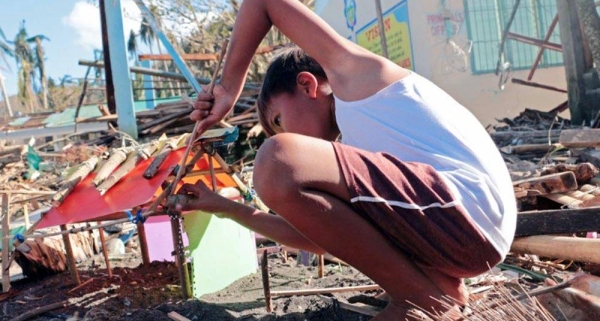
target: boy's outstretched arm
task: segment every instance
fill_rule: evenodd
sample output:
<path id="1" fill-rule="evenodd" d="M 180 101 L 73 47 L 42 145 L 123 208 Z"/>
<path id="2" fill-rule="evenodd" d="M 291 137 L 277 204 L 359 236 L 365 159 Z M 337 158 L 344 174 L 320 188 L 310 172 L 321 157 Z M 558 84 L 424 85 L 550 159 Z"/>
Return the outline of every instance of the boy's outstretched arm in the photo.
<path id="1" fill-rule="evenodd" d="M 213 95 L 199 94 L 195 107 L 196 109 L 190 117 L 194 120 L 201 120 L 201 131 L 207 129 L 223 118 L 230 111 L 241 92 L 253 56 L 260 43 L 272 26 L 276 27 L 296 44 L 317 60 L 324 68 L 333 91 L 340 99 L 350 101 L 368 97 L 407 74 L 407 71 L 381 56 L 374 54 L 339 35 L 323 20 L 298 0 L 244 0 L 237 15 L 220 82 L 214 89 Z"/>
<path id="2" fill-rule="evenodd" d="M 234 220 L 241 225 L 261 234 L 273 241 L 292 247 L 305 250 L 317 254 L 323 254 L 324 250 L 317 246 L 302 235 L 280 216 L 267 213 L 234 201 L 215 193 L 206 186 L 201 179 L 195 184 L 184 184 L 175 196 L 168 197 L 167 206 L 173 206 L 180 211 L 186 211 L 199 210 L 217 215 Z M 187 202 L 178 202 L 180 200 L 177 195 L 185 195 Z"/>

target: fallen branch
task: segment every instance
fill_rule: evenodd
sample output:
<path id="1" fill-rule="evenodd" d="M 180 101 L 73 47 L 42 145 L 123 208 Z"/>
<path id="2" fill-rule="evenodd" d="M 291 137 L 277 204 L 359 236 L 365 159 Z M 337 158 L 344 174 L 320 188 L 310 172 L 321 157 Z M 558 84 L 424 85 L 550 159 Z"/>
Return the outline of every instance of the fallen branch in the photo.
<path id="1" fill-rule="evenodd" d="M 39 315 L 59 308 L 63 308 L 67 306 L 69 304 L 68 301 L 61 301 L 63 302 L 59 302 L 40 307 L 28 311 L 12 319 L 12 321 L 23 321 Z"/>

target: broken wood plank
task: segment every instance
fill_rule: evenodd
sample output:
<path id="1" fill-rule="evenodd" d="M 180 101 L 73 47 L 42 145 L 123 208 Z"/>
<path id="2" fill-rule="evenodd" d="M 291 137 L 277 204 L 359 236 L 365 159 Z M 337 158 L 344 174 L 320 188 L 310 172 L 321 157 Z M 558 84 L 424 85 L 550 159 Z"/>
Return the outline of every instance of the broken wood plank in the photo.
<path id="1" fill-rule="evenodd" d="M 553 194 L 543 195 L 544 198 L 546 198 L 563 205 L 563 207 L 565 207 L 571 209 L 576 209 L 584 207 L 582 205 L 584 201 L 570 196 L 565 194 L 559 194 L 561 193 L 557 194 Z"/>
<path id="2" fill-rule="evenodd" d="M 8 267 L 9 257 L 10 227 L 9 229 L 10 219 L 10 194 L 2 194 L 2 216 L 3 214 L 2 223 L 2 283 L 2 289 L 4 293 L 8 292 L 10 289 L 10 276 Z"/>
<path id="3" fill-rule="evenodd" d="M 596 239 L 572 237 L 545 235 L 533 236 L 517 238 L 512 242 L 511 249 L 512 252 L 533 254 L 545 257 L 551 258 L 593 263 L 600 264 L 600 239 Z"/>
<path id="4" fill-rule="evenodd" d="M 568 130 L 562 130 L 559 141 L 560 144 L 568 148 L 579 148 L 596 147 L 600 146 L 600 129 L 572 129 Z"/>
<path id="5" fill-rule="evenodd" d="M 557 148 L 558 146 L 551 144 L 524 144 L 522 145 L 511 145 L 505 146 L 500 148 L 501 151 L 507 154 L 516 154 L 537 153 L 546 153 L 551 150 Z"/>
<path id="6" fill-rule="evenodd" d="M 541 172 L 541 175 L 545 175 L 569 171 L 574 173 L 578 183 L 588 182 L 597 175 L 600 173 L 597 166 L 589 162 L 574 164 L 559 164 L 550 168 L 548 168 Z"/>
<path id="7" fill-rule="evenodd" d="M 552 194 L 576 190 L 578 186 L 575 174 L 572 172 L 568 171 L 565 172 L 530 178 L 513 182 L 513 187 L 516 189 L 520 189 L 530 191 L 536 191 L 535 195 L 543 195 Z"/>
<path id="8" fill-rule="evenodd" d="M 517 216 L 516 236 L 525 236 L 551 234 L 556 234 L 571 233 L 593 231 L 600 231 L 600 208 L 585 208 L 581 209 L 564 209 L 554 210 L 534 211 L 520 212 Z"/>

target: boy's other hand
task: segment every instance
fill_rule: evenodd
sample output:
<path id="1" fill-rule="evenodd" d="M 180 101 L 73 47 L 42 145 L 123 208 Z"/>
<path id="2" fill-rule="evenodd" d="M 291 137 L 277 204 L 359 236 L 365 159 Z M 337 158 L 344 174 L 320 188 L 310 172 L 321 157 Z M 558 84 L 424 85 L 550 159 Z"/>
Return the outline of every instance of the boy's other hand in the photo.
<path id="1" fill-rule="evenodd" d="M 199 93 L 193 107 L 195 108 L 190 115 L 191 120 L 200 122 L 197 133 L 201 134 L 222 120 L 231 110 L 237 98 L 233 95 L 229 93 L 221 83 L 214 86 L 213 93 L 204 92 Z"/>
<path id="2" fill-rule="evenodd" d="M 175 195 L 168 197 L 166 205 L 168 207 L 173 207 L 178 211 L 187 211 L 198 210 L 218 214 L 222 214 L 227 211 L 223 206 L 232 201 L 212 191 L 202 180 L 198 180 L 195 184 L 184 184 Z"/>

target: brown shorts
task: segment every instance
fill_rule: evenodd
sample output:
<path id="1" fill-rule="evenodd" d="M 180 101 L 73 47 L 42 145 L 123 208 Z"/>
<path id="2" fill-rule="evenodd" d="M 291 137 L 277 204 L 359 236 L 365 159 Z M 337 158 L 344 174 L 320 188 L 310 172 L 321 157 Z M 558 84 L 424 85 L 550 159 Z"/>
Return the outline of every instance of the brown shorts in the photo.
<path id="1" fill-rule="evenodd" d="M 404 162 L 389 154 L 369 152 L 335 142 L 333 146 L 350 193 L 353 208 L 362 216 L 377 228 L 406 255 L 424 268 L 432 268 L 451 276 L 459 278 L 472 277 L 486 272 L 501 260 L 500 254 L 479 230 L 461 204 L 457 202 L 440 174 L 430 165 L 413 162 Z"/>

